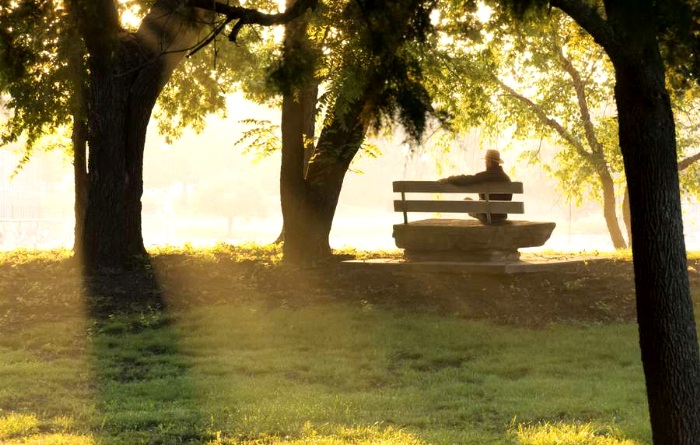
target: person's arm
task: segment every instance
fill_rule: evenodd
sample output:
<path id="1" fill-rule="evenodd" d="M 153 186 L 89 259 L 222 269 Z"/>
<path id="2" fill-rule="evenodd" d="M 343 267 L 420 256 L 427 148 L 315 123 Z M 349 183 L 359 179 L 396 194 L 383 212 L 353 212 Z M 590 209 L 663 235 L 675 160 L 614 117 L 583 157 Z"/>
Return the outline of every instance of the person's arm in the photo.
<path id="1" fill-rule="evenodd" d="M 476 175 L 454 175 L 456 176 L 451 176 L 444 178 L 438 180 L 438 182 L 445 183 L 449 183 L 455 185 L 469 185 L 474 184 L 480 182 Z"/>
<path id="2" fill-rule="evenodd" d="M 476 173 L 477 174 L 472 175 L 459 175 L 451 176 L 444 178 L 438 181 L 461 186 L 471 185 L 485 182 L 494 181 L 494 172 L 487 170 Z"/>

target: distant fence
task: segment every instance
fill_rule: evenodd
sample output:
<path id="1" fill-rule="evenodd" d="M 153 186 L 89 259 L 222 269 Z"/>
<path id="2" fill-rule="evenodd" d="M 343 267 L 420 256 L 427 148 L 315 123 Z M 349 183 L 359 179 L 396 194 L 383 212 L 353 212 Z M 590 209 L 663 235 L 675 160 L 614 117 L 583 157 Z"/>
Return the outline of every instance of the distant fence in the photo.
<path id="1" fill-rule="evenodd" d="M 0 189 L 0 222 L 28 222 L 57 221 L 72 217 L 72 213 L 69 208 L 55 204 L 60 201 L 54 195 L 38 190 L 22 190 Z"/>
<path id="2" fill-rule="evenodd" d="M 30 221 L 42 220 L 41 208 L 37 206 L 21 206 L 5 205 L 0 207 L 0 222 Z"/>

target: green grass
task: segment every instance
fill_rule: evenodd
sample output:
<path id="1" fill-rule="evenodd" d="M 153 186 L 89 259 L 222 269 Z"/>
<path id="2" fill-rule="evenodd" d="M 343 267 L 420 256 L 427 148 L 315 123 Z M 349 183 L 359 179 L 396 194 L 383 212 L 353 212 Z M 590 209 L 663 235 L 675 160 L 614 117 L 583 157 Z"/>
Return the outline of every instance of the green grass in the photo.
<path id="1" fill-rule="evenodd" d="M 582 444 L 642 444 L 651 442 L 635 326 L 624 325 L 531 329 L 497 326 L 450 317 L 404 313 L 366 305 L 359 307 L 335 303 L 296 309 L 263 307 L 254 304 L 207 307 L 171 315 L 153 311 L 130 316 L 116 316 L 99 323 L 76 319 L 32 324 L 0 338 L 0 443 L 45 445 L 61 443 L 138 444 L 162 443 L 257 444 Z M 539 438 L 531 429 L 553 424 L 573 439 L 567 442 Z M 576 425 L 590 425 L 584 437 Z"/>

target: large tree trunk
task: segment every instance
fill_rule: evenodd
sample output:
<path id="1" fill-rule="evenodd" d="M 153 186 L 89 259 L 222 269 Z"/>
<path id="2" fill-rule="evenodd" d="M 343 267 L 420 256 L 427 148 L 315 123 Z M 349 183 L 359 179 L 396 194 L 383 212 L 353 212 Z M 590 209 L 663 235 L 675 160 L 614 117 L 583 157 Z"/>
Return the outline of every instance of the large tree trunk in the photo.
<path id="1" fill-rule="evenodd" d="M 637 63 L 617 68 L 616 98 L 619 112 L 620 138 L 629 188 L 637 306 L 640 340 L 654 440 L 655 444 L 700 444 L 700 359 L 692 304 L 689 289 L 676 159 L 674 125 L 669 100 L 664 88 L 662 65 L 650 68 Z"/>
<path id="2" fill-rule="evenodd" d="M 197 42 L 199 30 L 204 25 L 204 20 L 195 20 L 192 14 L 182 10 L 181 0 L 160 0 L 149 12 L 137 34 L 124 33 L 119 27 L 115 5 L 112 0 L 98 0 L 93 3 L 74 1 L 72 6 L 76 9 L 82 35 L 88 48 L 90 75 L 89 111 L 87 120 L 89 153 L 88 166 L 88 182 L 83 232 L 80 244 L 83 260 L 88 267 L 104 266 L 121 268 L 127 266 L 132 256 L 145 253 L 141 228 L 141 198 L 143 191 L 143 157 L 147 126 L 156 99 L 175 68 L 185 56 L 185 50 Z M 98 24 L 93 17 L 105 19 Z"/>
<path id="3" fill-rule="evenodd" d="M 85 212 L 85 222 L 82 243 L 82 257 L 88 267 L 101 266 L 117 267 L 125 264 L 127 260 L 126 238 L 125 234 L 124 191 L 126 182 L 124 149 L 126 132 L 126 95 L 129 88 L 129 76 L 114 76 L 119 72 L 122 65 L 118 63 L 120 54 L 116 33 L 106 36 L 90 35 L 86 38 L 89 50 L 90 87 L 88 125 L 89 158 L 88 163 L 88 191 Z"/>
<path id="4" fill-rule="evenodd" d="M 303 234 L 311 230 L 310 223 L 312 218 L 313 210 L 305 178 L 313 149 L 313 140 L 315 132 L 315 118 L 318 89 L 318 84 L 315 78 L 308 76 L 302 76 L 302 85 L 289 86 L 283 95 L 282 114 L 282 157 L 280 175 L 280 190 L 283 219 L 283 228 L 276 242 L 283 242 L 284 261 L 299 263 L 313 261 L 330 255 L 330 248 L 326 242 L 326 246 L 310 245 L 303 245 Z M 316 60 L 308 57 L 310 43 L 307 33 L 308 19 L 300 19 L 286 24 L 283 53 L 287 69 L 298 68 L 313 73 Z M 287 7 L 293 2 L 288 0 Z"/>
<path id="5" fill-rule="evenodd" d="M 295 235 L 307 231 L 306 223 L 310 213 L 304 177 L 303 110 L 303 103 L 292 94 L 288 94 L 283 97 L 282 112 L 282 155 L 280 175 L 280 191 L 282 211 L 284 223 L 283 228 L 284 240 L 283 249 L 285 261 L 300 262 L 310 253 L 301 245 L 297 245 L 296 241 L 299 237 Z"/>
<path id="6" fill-rule="evenodd" d="M 623 29 L 622 33 L 637 38 L 628 43 L 626 55 L 611 58 L 616 70 L 615 96 L 618 110 L 620 144 L 623 155 L 631 205 L 632 237 L 640 344 L 646 383 L 654 444 L 665 445 L 700 444 L 700 358 L 692 302 L 690 297 L 680 200 L 674 124 L 669 97 L 665 88 L 664 67 L 654 34 L 653 7 L 648 4 L 641 11 L 637 4 L 621 2 L 623 6 L 609 7 L 610 20 Z"/>
<path id="7" fill-rule="evenodd" d="M 302 206 L 306 187 L 293 185 L 287 190 L 285 185 L 290 179 L 293 183 L 299 179 L 296 169 L 301 168 L 302 182 L 306 175 L 314 150 L 315 122 L 318 98 L 318 82 L 314 79 L 302 91 L 299 95 L 287 94 L 283 95 L 282 131 L 283 171 L 280 179 L 283 222 L 283 227 L 274 244 L 279 244 L 285 241 L 285 227 L 287 219 L 296 219 L 292 209 L 296 206 Z M 303 151 L 303 157 L 301 167 L 297 158 L 299 150 Z M 290 151 L 294 151 L 294 155 L 290 158 Z M 286 146 L 287 156 L 284 155 Z M 288 175 L 294 175 L 293 179 Z M 287 27 L 294 26 L 288 24 Z M 290 164 L 285 166 L 285 162 Z"/>
<path id="8" fill-rule="evenodd" d="M 84 57 L 84 46 L 76 44 L 72 46 L 68 61 L 71 87 L 72 85 L 71 110 L 73 124 L 71 139 L 73 151 L 74 191 L 74 215 L 75 219 L 73 253 L 79 256 L 82 251 L 82 239 L 84 231 L 84 224 L 88 182 L 87 161 L 87 139 L 88 135 L 87 118 L 87 104 L 88 94 L 85 76 Z M 75 35 L 75 40 L 79 42 L 79 36 Z"/>
<path id="9" fill-rule="evenodd" d="M 605 0 L 606 20 L 582 0 L 550 0 L 553 5 L 559 7 L 572 17 L 604 47 L 614 65 L 616 78 L 615 95 L 618 113 L 620 146 L 622 151 L 629 193 L 632 228 L 632 238 L 640 345 L 648 399 L 653 440 L 658 445 L 687 445 L 700 443 L 700 355 L 688 279 L 686 254 L 683 233 L 673 115 L 670 100 L 665 87 L 665 69 L 657 41 L 657 4 L 651 0 L 625 1 Z"/>
<path id="10" fill-rule="evenodd" d="M 627 245 L 623 236 L 617 217 L 614 182 L 608 171 L 606 170 L 599 172 L 601 182 L 603 201 L 603 206 L 604 216 L 611 239 L 612 242 L 615 249 L 623 249 L 627 247 Z"/>

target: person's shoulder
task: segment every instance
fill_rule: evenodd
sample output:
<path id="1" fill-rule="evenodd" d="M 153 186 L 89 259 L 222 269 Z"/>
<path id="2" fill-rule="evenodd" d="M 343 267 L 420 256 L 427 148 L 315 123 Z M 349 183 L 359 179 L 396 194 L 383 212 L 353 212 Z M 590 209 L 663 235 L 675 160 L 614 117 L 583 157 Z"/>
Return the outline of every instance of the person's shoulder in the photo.
<path id="1" fill-rule="evenodd" d="M 508 174 L 504 171 L 503 167 L 499 165 L 496 170 L 496 171 L 501 178 L 503 178 L 504 181 L 512 182 L 511 179 Z"/>

